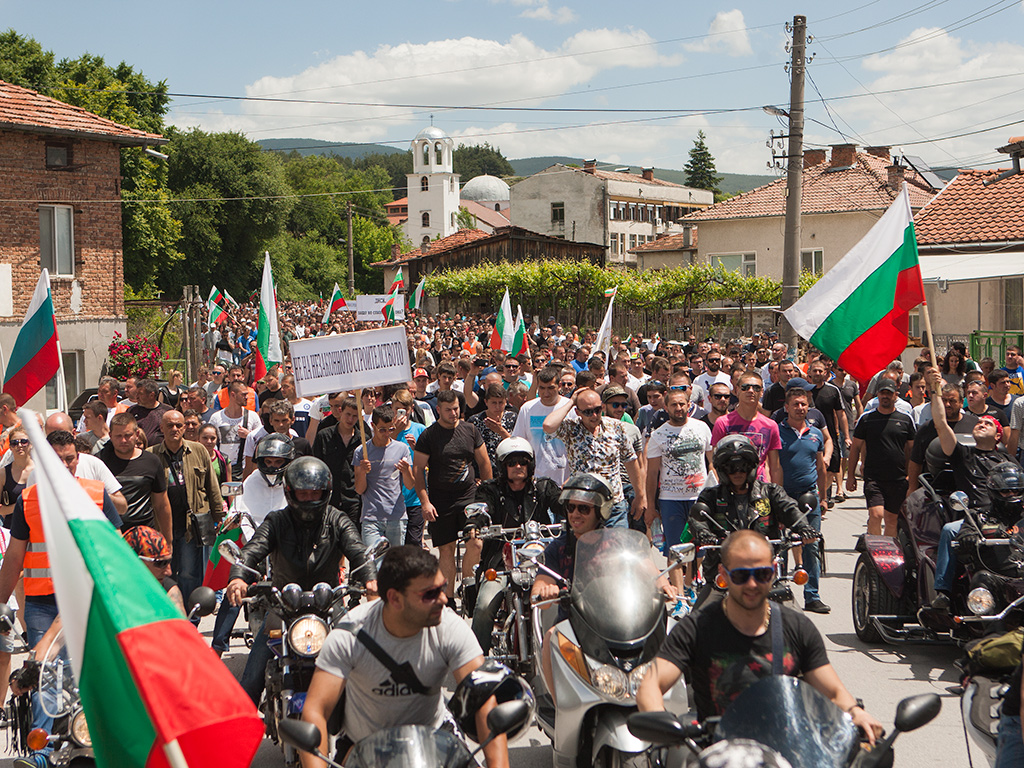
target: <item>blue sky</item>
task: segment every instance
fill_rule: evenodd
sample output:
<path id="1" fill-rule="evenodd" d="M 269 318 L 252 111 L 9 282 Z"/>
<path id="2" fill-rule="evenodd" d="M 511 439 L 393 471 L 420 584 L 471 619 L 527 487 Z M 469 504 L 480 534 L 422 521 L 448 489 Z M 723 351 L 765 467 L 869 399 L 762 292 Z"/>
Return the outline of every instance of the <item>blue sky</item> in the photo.
<path id="1" fill-rule="evenodd" d="M 703 129 L 720 171 L 766 173 L 768 131 L 784 127 L 758 107 L 765 104 L 789 105 L 785 24 L 797 13 L 806 13 L 811 34 L 806 138 L 810 146 L 837 143 L 888 144 L 937 166 L 996 167 L 1002 157 L 993 149 L 1024 133 L 1024 43 L 1024 0 L 862 0 L 803 2 L 606 2 L 602 0 L 442 0 L 386 3 L 181 1 L 161 6 L 110 1 L 1 2 L 3 25 L 35 38 L 60 58 L 91 52 L 112 62 L 127 61 L 153 80 L 166 80 L 175 97 L 168 122 L 212 130 L 240 130 L 251 138 L 302 137 L 336 141 L 385 142 L 402 147 L 431 119 L 463 143 L 491 142 L 509 156 L 564 155 L 595 157 L 614 163 L 682 168 L 697 131 Z M 471 105 L 507 108 L 475 111 L 445 108 Z M 549 110 L 665 110 L 657 112 L 544 111 Z M 227 100 L 212 96 L 255 97 L 279 101 Z"/>

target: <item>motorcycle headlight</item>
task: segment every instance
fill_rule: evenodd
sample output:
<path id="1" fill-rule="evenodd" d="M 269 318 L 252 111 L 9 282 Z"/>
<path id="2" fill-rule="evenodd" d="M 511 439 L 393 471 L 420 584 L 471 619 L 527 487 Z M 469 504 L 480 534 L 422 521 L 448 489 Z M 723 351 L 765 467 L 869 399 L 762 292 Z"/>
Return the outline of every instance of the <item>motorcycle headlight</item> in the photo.
<path id="1" fill-rule="evenodd" d="M 628 680 L 629 696 L 634 699 L 644 678 L 653 665 L 653 662 L 647 662 L 633 669 L 629 674 Z"/>
<path id="2" fill-rule="evenodd" d="M 515 568 L 511 573 L 512 582 L 519 586 L 529 586 L 534 580 L 535 576 L 535 572 L 527 568 L 525 569 Z"/>
<path id="3" fill-rule="evenodd" d="M 605 664 L 596 668 L 592 673 L 593 686 L 603 693 L 609 696 L 622 699 L 628 696 L 629 682 L 625 673 L 616 667 Z"/>
<path id="4" fill-rule="evenodd" d="M 297 619 L 288 630 L 288 642 L 293 651 L 301 656 L 312 657 L 318 654 L 329 632 L 328 626 L 324 620 L 314 615 L 305 615 Z"/>
<path id="5" fill-rule="evenodd" d="M 531 560 L 544 554 L 545 545 L 539 541 L 535 541 L 524 544 L 518 549 L 518 559 L 520 563 L 526 560 Z"/>
<path id="6" fill-rule="evenodd" d="M 72 737 L 81 747 L 88 748 L 92 748 L 92 742 L 87 723 L 84 711 L 80 710 L 73 716 L 71 723 L 71 733 Z"/>
<path id="7" fill-rule="evenodd" d="M 967 603 L 969 610 L 976 615 L 987 615 L 996 612 L 996 602 L 994 597 L 990 591 L 984 587 L 977 587 L 968 593 Z"/>

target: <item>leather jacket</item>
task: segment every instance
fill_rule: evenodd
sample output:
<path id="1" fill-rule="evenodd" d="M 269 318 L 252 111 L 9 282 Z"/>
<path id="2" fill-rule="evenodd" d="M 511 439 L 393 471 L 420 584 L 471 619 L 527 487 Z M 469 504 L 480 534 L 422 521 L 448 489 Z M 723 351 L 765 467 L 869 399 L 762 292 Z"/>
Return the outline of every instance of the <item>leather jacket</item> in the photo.
<path id="1" fill-rule="evenodd" d="M 735 494 L 727 484 L 703 489 L 698 498 L 698 502 L 702 502 L 710 508 L 712 517 L 725 530 L 749 528 L 759 532 L 769 538 L 776 538 L 782 528 L 790 528 L 800 536 L 817 536 L 816 530 L 801 515 L 798 504 L 778 485 L 755 479 L 752 484 L 744 511 L 737 500 L 744 497 Z M 704 521 L 690 516 L 690 530 L 693 540 L 699 543 L 716 543 L 723 538 L 722 534 Z"/>
<path id="2" fill-rule="evenodd" d="M 561 504 L 558 500 L 560 489 L 550 478 L 531 479 L 524 491 L 522 507 L 517 504 L 505 481 L 498 479 L 484 481 L 477 487 L 475 501 L 487 504 L 492 523 L 503 528 L 516 528 L 531 520 L 544 524 L 559 522 L 564 516 Z M 488 540 L 483 543 L 478 574 L 482 574 L 487 568 L 501 568 L 503 543 L 499 540 Z"/>
<path id="3" fill-rule="evenodd" d="M 328 506 L 319 526 L 298 526 L 288 507 L 270 512 L 241 552 L 241 563 L 256 569 L 264 557 L 270 560 L 272 584 L 279 589 L 290 583 L 296 583 L 304 590 L 311 590 L 316 583 L 324 582 L 332 586 L 338 585 L 340 560 L 345 556 L 349 559 L 349 573 L 361 566 L 369 559 L 358 530 L 349 517 L 333 506 Z M 352 577 L 353 582 L 363 583 L 376 579 L 375 567 L 372 561 Z M 255 579 L 236 563 L 230 570 L 230 579 L 239 578 L 251 583 Z"/>

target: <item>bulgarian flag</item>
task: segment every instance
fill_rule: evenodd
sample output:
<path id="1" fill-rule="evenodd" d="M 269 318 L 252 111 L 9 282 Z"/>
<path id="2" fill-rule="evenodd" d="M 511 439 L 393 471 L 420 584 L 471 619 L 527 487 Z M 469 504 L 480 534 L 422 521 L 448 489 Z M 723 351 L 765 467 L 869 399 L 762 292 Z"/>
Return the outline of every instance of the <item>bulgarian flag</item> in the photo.
<path id="1" fill-rule="evenodd" d="M 511 351 L 515 333 L 515 323 L 511 309 L 509 292 L 506 287 L 496 319 L 495 326 L 490 339 L 490 348 Z"/>
<path id="2" fill-rule="evenodd" d="M 224 290 L 223 293 L 224 298 L 227 300 L 228 304 L 236 309 L 238 309 L 240 306 L 237 301 L 233 299 L 233 298 L 227 290 Z"/>
<path id="3" fill-rule="evenodd" d="M 903 189 L 883 216 L 855 246 L 784 314 L 796 332 L 838 363 L 863 385 L 901 353 L 908 341 L 908 312 L 925 301 L 909 197 L 905 183 Z"/>
<path id="4" fill-rule="evenodd" d="M 3 387 L 3 391 L 13 396 L 18 407 L 23 405 L 60 372 L 60 350 L 49 280 L 48 270 L 44 268 L 40 275 L 6 367 Z"/>
<path id="5" fill-rule="evenodd" d="M 265 252 L 265 260 L 261 284 L 255 355 L 255 379 L 263 378 L 270 367 L 282 361 L 281 347 L 278 323 L 275 286 L 273 282 L 269 252 Z"/>
<path id="6" fill-rule="evenodd" d="M 250 765 L 262 739 L 265 727 L 255 707 L 228 670 L 184 616 L 175 608 L 161 586 L 75 480 L 46 441 L 32 411 L 22 410 L 19 414 L 32 442 L 40 509 L 54 587 L 65 636 L 98 764 L 123 768 L 242 768 Z"/>
<path id="7" fill-rule="evenodd" d="M 226 300 L 216 286 L 212 286 L 210 294 L 208 298 L 208 307 L 209 313 L 208 324 L 212 326 L 224 322 L 228 319 L 228 315 L 225 309 Z"/>
<path id="8" fill-rule="evenodd" d="M 222 558 L 218 549 L 221 542 L 228 540 L 233 541 L 241 546 L 242 531 L 241 526 L 219 533 L 214 543 L 204 576 L 203 585 L 216 591 L 227 587 L 231 565 L 226 559 Z"/>
<path id="9" fill-rule="evenodd" d="M 404 287 L 402 268 L 400 267 L 396 274 L 392 284 L 388 290 L 388 294 L 392 294 L 398 291 L 402 291 Z"/>
<path id="10" fill-rule="evenodd" d="M 514 328 L 514 334 L 511 346 L 509 350 L 510 355 L 517 356 L 523 353 L 527 348 L 527 343 L 526 328 L 522 311 L 521 305 L 517 305 L 517 313 Z"/>
<path id="11" fill-rule="evenodd" d="M 330 299 L 325 310 L 322 323 L 328 323 L 331 315 L 335 312 L 347 309 L 347 305 L 342 295 L 341 290 L 337 282 L 336 282 Z"/>
<path id="12" fill-rule="evenodd" d="M 424 296 L 425 276 L 418 284 L 410 297 L 408 304 L 408 309 L 422 311 Z"/>
<path id="13" fill-rule="evenodd" d="M 660 335 L 656 332 L 652 339 L 647 343 L 648 351 L 656 351 L 661 342 Z"/>
<path id="14" fill-rule="evenodd" d="M 396 305 L 403 300 L 400 292 L 402 285 L 400 269 L 398 276 L 392 286 L 389 297 L 382 308 L 382 313 L 385 319 L 389 323 L 394 323 L 396 315 Z"/>
<path id="15" fill-rule="evenodd" d="M 604 290 L 604 298 L 612 298 L 616 296 L 617 292 L 617 286 L 615 287 Z"/>

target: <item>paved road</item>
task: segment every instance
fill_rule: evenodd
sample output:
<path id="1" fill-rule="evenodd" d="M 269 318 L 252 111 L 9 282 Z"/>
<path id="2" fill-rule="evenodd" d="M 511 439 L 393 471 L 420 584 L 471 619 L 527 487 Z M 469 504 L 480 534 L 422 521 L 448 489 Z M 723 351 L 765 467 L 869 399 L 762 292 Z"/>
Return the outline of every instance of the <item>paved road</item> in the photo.
<path id="1" fill-rule="evenodd" d="M 811 616 L 825 638 L 832 663 L 849 689 L 864 700 L 870 712 L 890 728 L 896 705 L 901 698 L 923 692 L 935 692 L 943 698 L 943 709 L 936 721 L 918 732 L 901 736 L 897 743 L 895 766 L 899 768 L 976 766 L 982 768 L 987 764 L 976 754 L 970 763 L 959 712 L 959 697 L 949 690 L 958 683 L 952 663 L 960 653 L 954 648 L 912 646 L 894 647 L 867 647 L 856 638 L 852 628 L 850 595 L 852 574 L 856 558 L 853 548 L 857 536 L 863 532 L 866 513 L 860 493 L 828 513 L 823 525 L 828 545 L 828 575 L 822 580 L 821 596 L 834 609 L 829 616 Z M 550 743 L 538 729 L 532 728 L 512 749 L 511 763 L 514 768 L 546 768 L 551 765 Z M 280 752 L 275 745 L 265 740 L 253 764 L 254 768 L 270 768 L 281 765 Z M 244 662 L 244 647 L 239 643 L 225 657 L 226 664 L 239 676 Z M 202 627 L 207 636 L 212 632 L 212 619 L 207 618 Z M 10 766 L 10 758 L 0 760 L 0 766 Z M 0 737 L 0 750 L 6 746 L 6 740 Z"/>

